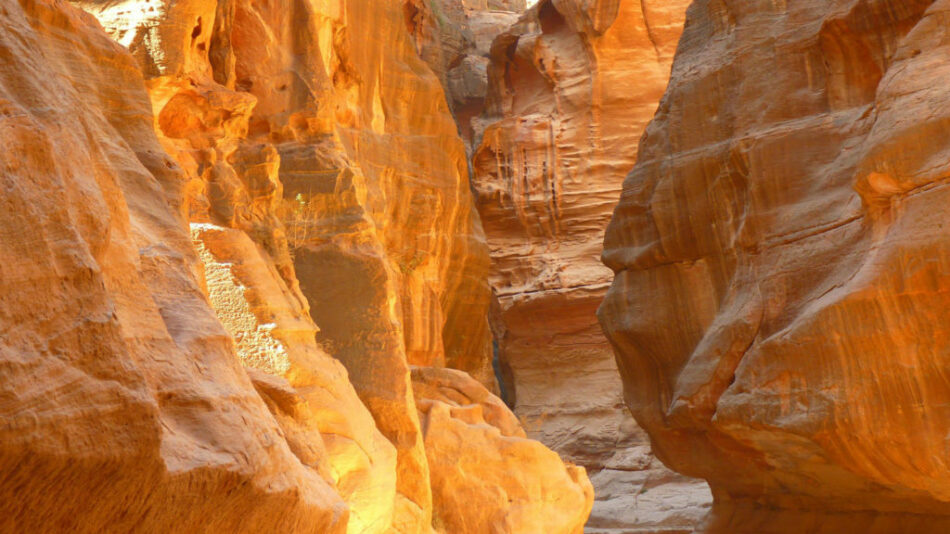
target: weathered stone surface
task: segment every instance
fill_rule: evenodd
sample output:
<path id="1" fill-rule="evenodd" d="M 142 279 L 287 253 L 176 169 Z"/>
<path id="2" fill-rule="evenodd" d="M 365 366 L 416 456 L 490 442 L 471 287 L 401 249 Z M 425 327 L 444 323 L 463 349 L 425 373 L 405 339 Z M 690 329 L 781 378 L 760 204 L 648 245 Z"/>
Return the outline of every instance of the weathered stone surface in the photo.
<path id="1" fill-rule="evenodd" d="M 491 45 L 494 38 L 516 23 L 526 8 L 525 0 L 405 0 L 406 22 L 420 56 L 431 66 L 443 85 L 449 105 L 457 122 L 459 132 L 470 151 L 478 134 L 478 120 L 484 109 L 488 86 L 488 68 Z"/>
<path id="2" fill-rule="evenodd" d="M 0 142 L 3 146 L 0 175 L 4 206 L 0 213 L 0 428 L 0 530 L 12 532 L 314 532 L 344 532 L 348 508 L 319 473 L 300 463 L 241 367 L 231 341 L 206 302 L 197 278 L 198 264 L 183 219 L 177 212 L 182 176 L 156 140 L 143 79 L 131 56 L 106 36 L 90 16 L 64 2 L 4 1 L 0 10 Z"/>
<path id="3" fill-rule="evenodd" d="M 259 42 L 260 34 L 289 41 L 291 24 L 277 24 L 281 17 L 290 17 L 292 10 L 253 5 L 236 11 L 232 41 L 235 47 L 237 87 L 246 87 L 259 98 L 250 132 L 274 141 L 287 164 L 280 169 L 290 219 L 295 248 L 311 253 L 341 246 L 343 254 L 382 263 L 376 275 L 391 279 L 392 290 L 381 290 L 393 308 L 395 326 L 386 328 L 411 364 L 447 365 L 467 371 L 485 384 L 494 382 L 490 366 L 490 335 L 484 315 L 489 294 L 484 280 L 488 259 L 483 234 L 471 202 L 465 154 L 437 79 L 415 53 L 399 4 L 350 0 L 341 5 L 333 1 L 314 15 L 319 50 L 296 50 L 312 60 L 303 65 L 290 54 L 283 61 L 260 62 L 257 55 L 268 49 Z M 252 32 L 251 20 L 275 20 L 272 26 Z M 322 283 L 300 274 L 304 288 Z M 324 302 L 328 297 L 312 292 L 307 298 Z M 298 79 L 313 80 L 313 84 L 296 83 Z"/>
<path id="4" fill-rule="evenodd" d="M 646 487 L 675 480 L 685 487 L 690 485 L 650 459 L 648 438 L 625 409 L 613 352 L 594 316 L 613 274 L 599 262 L 603 236 L 624 176 L 636 161 L 636 143 L 654 112 L 665 87 L 687 3 L 681 2 L 539 2 L 516 26 L 496 39 L 491 54 L 491 75 L 484 134 L 473 159 L 477 202 L 492 252 L 490 282 L 498 301 L 495 320 L 501 359 L 508 377 L 506 392 L 531 436 L 592 471 L 598 499 L 589 526 L 593 528 L 655 528 L 662 508 L 643 511 L 636 493 Z M 690 512 L 672 512 L 666 527 L 691 528 L 702 517 L 710 497 L 703 484 L 695 484 Z"/>
<path id="5" fill-rule="evenodd" d="M 583 468 L 562 462 L 558 455 L 536 441 L 527 439 L 519 421 L 503 402 L 466 374 L 457 370 L 415 367 L 412 371 L 413 386 L 422 422 L 431 473 L 435 513 L 432 523 L 440 533 L 471 534 L 493 532 L 519 534 L 543 532 L 570 534 L 580 533 L 592 507 L 593 489 Z"/>
<path id="6" fill-rule="evenodd" d="M 387 532 L 392 524 L 396 490 L 396 450 L 377 429 L 371 415 L 360 401 L 341 363 L 326 354 L 315 342 L 316 328 L 297 298 L 286 286 L 268 255 L 242 231 L 198 223 L 192 225 L 192 237 L 204 268 L 207 290 L 212 306 L 236 344 L 239 356 L 247 367 L 254 384 L 279 422 L 289 444 L 302 463 L 319 471 L 331 483 L 351 509 L 347 531 L 353 533 Z"/>
<path id="7" fill-rule="evenodd" d="M 652 437 L 659 457 L 682 472 L 708 479 L 719 501 L 714 527 L 724 532 L 943 532 L 950 513 L 948 339 L 938 320 L 947 304 L 948 240 L 944 228 L 948 167 L 946 149 L 948 85 L 937 82 L 948 69 L 948 1 L 835 0 L 827 2 L 699 1 L 692 4 L 667 95 L 641 144 L 638 165 L 629 176 L 606 238 L 605 261 L 617 274 L 599 315 L 619 355 L 630 408 Z"/>
<path id="8" fill-rule="evenodd" d="M 297 331 L 284 348 L 293 346 L 315 329 L 297 313 L 309 311 L 320 328 L 317 338 L 331 354 L 345 364 L 357 392 L 399 454 L 394 525 L 401 532 L 422 532 L 430 527 L 431 501 L 425 456 L 409 380 L 408 364 L 449 365 L 466 370 L 494 387 L 488 326 L 487 251 L 469 191 L 465 154 L 437 79 L 416 55 L 398 2 L 323 0 L 299 9 L 293 2 L 202 1 L 146 3 L 130 0 L 122 6 L 86 4 L 118 40 L 126 39 L 150 76 L 149 87 L 163 143 L 188 173 L 188 211 L 191 221 L 242 230 L 257 244 L 263 264 L 280 276 L 267 285 L 265 276 L 256 277 L 250 291 L 258 294 L 256 321 L 241 339 L 261 341 L 260 325 L 276 324 L 268 334 Z M 262 368 L 288 377 L 292 386 L 301 389 L 300 373 L 321 376 L 322 352 L 304 342 L 304 352 L 318 357 L 296 358 L 283 369 Z M 285 302 L 293 312 L 270 322 L 262 317 Z M 348 404 L 331 408 L 349 414 L 356 408 Z M 375 483 L 375 491 L 386 486 L 385 477 Z M 281 287 L 282 296 L 262 287 Z M 241 250 L 253 252 L 245 239 Z M 239 255 L 225 263 L 240 264 Z M 368 432 L 354 440 L 365 443 Z"/>
<path id="9" fill-rule="evenodd" d="M 276 145 L 281 157 L 279 177 L 284 186 L 284 212 L 301 286 L 321 331 L 317 338 L 346 365 L 357 392 L 398 452 L 396 528 L 404 533 L 428 530 L 432 511 L 428 471 L 409 379 L 409 364 L 448 365 L 465 369 L 489 385 L 494 381 L 490 365 L 490 341 L 485 312 L 489 300 L 485 278 L 487 255 L 481 229 L 471 204 L 464 153 L 438 80 L 416 55 L 398 2 L 351 1 L 322 3 L 308 20 L 317 41 L 297 37 L 302 28 L 289 4 L 239 3 L 234 14 L 230 41 L 234 49 L 236 86 L 256 95 L 259 102 L 251 121 L 251 135 L 265 138 Z M 287 50 L 276 58 L 269 50 Z"/>

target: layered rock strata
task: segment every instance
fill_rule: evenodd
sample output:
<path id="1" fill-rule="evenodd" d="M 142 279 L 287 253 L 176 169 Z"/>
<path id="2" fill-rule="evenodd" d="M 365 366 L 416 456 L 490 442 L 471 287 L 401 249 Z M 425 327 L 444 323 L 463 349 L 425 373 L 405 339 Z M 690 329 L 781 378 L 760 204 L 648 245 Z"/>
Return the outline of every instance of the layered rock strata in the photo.
<path id="1" fill-rule="evenodd" d="M 700 0 L 692 4 L 668 91 L 640 146 L 638 164 L 628 179 L 607 235 L 604 260 L 617 274 L 599 316 L 618 354 L 630 408 L 652 437 L 658 456 L 681 472 L 708 479 L 717 498 L 714 530 L 725 532 L 940 532 L 947 530 L 950 504 L 947 438 L 950 422 L 950 344 L 937 319 L 946 307 L 948 243 L 943 212 L 950 170 L 945 150 L 947 85 L 935 82 L 948 68 L 948 1 L 837 0 L 825 2 L 777 2 Z"/>
<path id="2" fill-rule="evenodd" d="M 493 389 L 487 321 L 486 249 L 468 188 L 465 155 L 436 76 L 416 57 L 399 8 L 355 1 L 299 6 L 233 2 L 80 2 L 130 54 L 109 40 L 93 19 L 67 4 L 26 1 L 2 9 L 3 44 L 25 58 L 1 72 L 9 118 L 7 177 L 11 203 L 3 257 L 10 273 L 2 326 L 20 331 L 1 340 L 11 366 L 3 374 L 6 420 L 0 475 L 18 490 L 2 523 L 11 531 L 282 532 L 478 532 L 486 511 L 507 532 L 530 532 L 546 518 L 562 518 L 574 532 L 589 514 L 590 487 L 583 469 L 565 465 L 539 443 L 519 438 L 538 462 L 522 472 L 494 462 L 502 448 L 493 437 L 466 443 L 464 459 L 491 470 L 475 505 L 446 512 L 432 496 L 428 455 L 410 381 L 409 364 L 460 367 Z M 12 234 L 25 217 L 44 230 L 41 248 Z M 20 284 L 54 295 L 48 307 L 28 305 L 36 298 Z M 524 496 L 506 503 L 494 491 L 527 486 Z M 532 477 L 542 476 L 544 492 L 533 491 Z M 48 199 L 36 198 L 36 189 L 60 192 Z M 69 480 L 69 487 L 49 491 L 49 484 Z M 480 383 L 459 370 L 468 387 Z M 105 500 L 89 506 L 90 491 Z"/>
<path id="3" fill-rule="evenodd" d="M 0 175 L 4 206 L 0 213 L 0 373 L 0 489 L 0 530 L 11 532 L 345 532 L 348 508 L 319 470 L 301 463 L 240 365 L 231 340 L 207 302 L 198 280 L 199 264 L 179 211 L 183 176 L 156 139 L 142 76 L 132 57 L 103 33 L 94 19 L 62 1 L 4 1 L 0 13 L 0 46 L 4 59 L 0 74 L 0 142 L 4 147 Z M 325 461 L 322 451 L 314 449 L 313 463 Z"/>
<path id="4" fill-rule="evenodd" d="M 624 177 L 636 160 L 635 144 L 652 116 L 663 93 L 688 2 L 595 2 L 543 1 L 531 9 L 514 28 L 495 39 L 491 52 L 490 81 L 484 132 L 473 158 L 474 186 L 492 257 L 490 283 L 497 299 L 495 319 L 500 359 L 507 376 L 506 394 L 531 435 L 592 472 L 598 495 L 589 529 L 691 529 L 705 513 L 710 499 L 706 487 L 669 472 L 651 456 L 649 440 L 625 408 L 613 353 L 594 316 L 613 274 L 599 262 L 603 236 Z M 674 506 L 665 505 L 670 496 L 679 494 Z"/>

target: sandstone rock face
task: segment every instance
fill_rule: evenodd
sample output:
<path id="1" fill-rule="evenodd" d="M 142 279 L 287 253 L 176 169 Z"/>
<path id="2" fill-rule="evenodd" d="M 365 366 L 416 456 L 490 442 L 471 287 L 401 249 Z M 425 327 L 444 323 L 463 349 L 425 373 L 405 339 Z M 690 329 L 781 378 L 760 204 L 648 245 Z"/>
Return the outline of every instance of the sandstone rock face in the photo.
<path id="1" fill-rule="evenodd" d="M 388 532 L 392 523 L 396 492 L 396 450 L 377 429 L 371 415 L 360 401 L 341 363 L 329 356 L 315 342 L 316 327 L 283 282 L 269 256 L 242 231 L 199 223 L 192 225 L 192 237 L 204 267 L 207 290 L 212 306 L 236 344 L 239 357 L 249 369 L 252 381 L 277 419 L 291 448 L 304 465 L 314 468 L 330 481 L 351 509 L 347 531 L 353 533 Z"/>
<path id="2" fill-rule="evenodd" d="M 231 265 L 258 263 L 254 280 L 229 272 L 255 293 L 248 305 L 254 318 L 232 328 L 247 365 L 285 376 L 296 389 L 331 385 L 338 393 L 348 387 L 333 382 L 345 374 L 318 369 L 326 363 L 322 350 L 304 340 L 317 329 L 301 315 L 308 312 L 321 328 L 317 337 L 330 353 L 344 363 L 357 392 L 398 454 L 397 496 L 393 521 L 398 532 L 427 531 L 432 511 L 426 460 L 409 379 L 409 364 L 446 365 L 464 369 L 494 388 L 488 324 L 487 251 L 469 191 L 465 152 L 447 108 L 439 81 L 416 55 L 399 3 L 329 0 L 310 3 L 302 10 L 291 2 L 202 1 L 147 3 L 131 0 L 120 5 L 85 3 L 117 40 L 126 41 L 150 75 L 149 87 L 163 143 L 188 173 L 188 212 L 191 222 L 242 231 L 255 243 L 261 260 L 246 258 L 256 248 L 239 234 L 199 229 L 196 238 L 208 251 L 209 261 Z M 371 473 L 387 464 L 385 453 L 360 478 L 374 496 L 388 486 Z M 226 323 L 232 304 L 247 307 L 225 293 L 218 308 Z M 343 434 L 359 445 L 377 442 L 369 431 Z M 273 356 L 276 344 L 308 356 Z M 377 506 L 368 511 L 372 525 L 388 512 Z M 359 412 L 346 395 L 339 414 Z M 276 308 L 291 310 L 274 321 L 266 318 Z M 371 456 L 385 447 L 363 448 Z M 267 359 L 284 361 L 277 369 Z"/>
<path id="3" fill-rule="evenodd" d="M 405 4 L 406 22 L 417 48 L 418 54 L 430 65 L 441 81 L 461 135 L 470 150 L 479 131 L 479 118 L 484 109 L 488 88 L 488 70 L 491 45 L 494 38 L 516 23 L 526 8 L 525 0 L 407 0 Z"/>
<path id="4" fill-rule="evenodd" d="M 360 397 L 398 453 L 396 529 L 405 533 L 428 530 L 432 511 L 428 470 L 409 378 L 409 364 L 448 365 L 466 370 L 487 384 L 495 382 L 490 365 L 490 341 L 485 312 L 489 301 L 485 277 L 487 254 L 480 226 L 471 205 L 464 148 L 456 133 L 438 80 L 418 57 L 406 29 L 400 4 L 365 1 L 325 2 L 309 17 L 317 42 L 301 39 L 291 3 L 238 5 L 233 16 L 231 42 L 234 50 L 236 86 L 255 94 L 259 102 L 251 121 L 251 135 L 262 136 L 276 145 L 281 161 L 279 177 L 284 187 L 284 213 L 301 287 L 321 332 L 317 338 L 345 365 Z M 287 50 L 275 58 L 272 49 Z"/>
<path id="5" fill-rule="evenodd" d="M 532 533 L 543 532 L 571 534 L 582 532 L 593 502 L 593 489 L 583 468 L 563 463 L 558 455 L 536 441 L 528 439 L 518 420 L 502 401 L 465 373 L 448 369 L 412 368 L 412 381 L 425 437 L 425 445 L 431 472 L 435 512 L 433 524 L 440 533 Z"/>
<path id="6" fill-rule="evenodd" d="M 92 17 L 63 2 L 5 1 L 0 10 L 0 49 L 5 50 L 0 75 L 0 133 L 4 208 L 0 212 L 0 330 L 0 478 L 5 494 L 0 505 L 0 530 L 12 532 L 314 532 L 344 532 L 348 508 L 318 470 L 302 465 L 240 365 L 231 340 L 207 304 L 198 279 L 198 262 L 179 212 L 182 176 L 157 141 L 142 77 L 132 57 L 104 34 Z M 313 462 L 322 463 L 322 451 L 315 447 Z"/>
<path id="7" fill-rule="evenodd" d="M 500 532 L 531 532 L 540 525 L 577 532 L 589 513 L 592 494 L 583 468 L 565 467 L 554 453 L 525 437 L 510 412 L 495 398 L 506 419 L 505 435 L 520 433 L 515 444 L 480 429 L 467 431 L 478 439 L 443 459 L 440 455 L 459 431 L 451 424 L 436 424 L 424 435 L 435 444 L 427 453 L 409 375 L 409 364 L 458 367 L 494 390 L 488 324 L 487 249 L 469 189 L 466 157 L 437 77 L 418 56 L 399 3 L 379 4 L 363 0 L 313 2 L 302 8 L 289 2 L 219 1 L 129 2 L 76 2 L 97 16 L 114 39 L 128 46 L 146 74 L 159 142 L 181 167 L 181 212 L 191 223 L 192 240 L 201 262 L 201 286 L 234 343 L 251 382 L 280 428 L 279 435 L 307 472 L 322 478 L 349 516 L 332 526 L 352 532 L 429 532 L 432 528 L 462 534 L 490 526 Z M 467 460 L 485 463 L 472 477 L 446 480 L 447 466 Z M 459 518 L 457 498 L 464 493 L 486 518 Z M 465 373 L 457 372 L 480 399 L 491 394 Z M 428 461 L 437 461 L 439 470 L 431 487 Z M 520 494 L 507 501 L 500 487 Z M 440 429 L 456 429 L 440 441 Z M 440 496 L 433 511 L 433 487 Z M 311 523 L 320 533 L 332 529 Z"/>
<path id="8" fill-rule="evenodd" d="M 514 28 L 495 39 L 491 55 L 491 82 L 481 144 L 473 157 L 474 185 L 492 256 L 490 282 L 499 303 L 495 314 L 501 361 L 508 376 L 506 392 L 518 415 L 525 420 L 529 434 L 591 471 L 598 499 L 589 525 L 590 529 L 691 529 L 706 512 L 710 498 L 705 485 L 676 476 L 652 458 L 647 435 L 639 429 L 624 406 L 614 355 L 597 322 L 595 312 L 609 286 L 612 273 L 599 262 L 603 236 L 624 177 L 636 160 L 635 146 L 662 97 L 688 2 L 597 2 L 541 1 Z M 670 483 L 684 496 L 677 507 L 664 506 L 656 488 Z"/>
<path id="9" fill-rule="evenodd" d="M 606 239 L 605 261 L 617 274 L 599 316 L 618 353 L 629 405 L 653 439 L 658 456 L 679 471 L 708 479 L 719 501 L 714 527 L 725 532 L 944 532 L 950 512 L 948 342 L 938 319 L 946 305 L 948 242 L 944 227 L 949 159 L 945 155 L 947 84 L 934 82 L 948 69 L 948 1 L 837 0 L 825 2 L 699 1 L 692 4 L 667 95 L 641 144 L 638 164 L 627 180 Z"/>

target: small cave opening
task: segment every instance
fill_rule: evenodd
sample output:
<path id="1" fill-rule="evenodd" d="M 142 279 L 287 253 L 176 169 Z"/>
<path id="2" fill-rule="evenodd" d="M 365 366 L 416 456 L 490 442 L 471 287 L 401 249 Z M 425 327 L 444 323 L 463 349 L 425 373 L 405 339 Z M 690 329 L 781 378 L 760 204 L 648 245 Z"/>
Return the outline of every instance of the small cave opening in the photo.
<path id="1" fill-rule="evenodd" d="M 191 33 L 191 45 L 198 50 L 202 52 L 206 51 L 207 47 L 207 43 L 203 41 L 198 43 L 198 39 L 202 36 L 203 26 L 202 18 L 199 16 L 196 21 L 196 23 Z"/>

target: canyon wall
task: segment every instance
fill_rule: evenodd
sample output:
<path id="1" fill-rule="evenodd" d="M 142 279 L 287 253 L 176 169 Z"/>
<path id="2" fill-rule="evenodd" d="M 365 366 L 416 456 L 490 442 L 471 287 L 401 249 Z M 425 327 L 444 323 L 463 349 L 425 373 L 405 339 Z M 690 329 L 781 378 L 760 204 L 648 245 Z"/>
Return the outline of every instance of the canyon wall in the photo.
<path id="1" fill-rule="evenodd" d="M 488 90 L 488 75 L 491 45 L 495 38 L 517 22 L 527 6 L 524 0 L 406 0 L 405 7 L 407 22 L 419 54 L 431 67 L 444 87 L 449 105 L 457 122 L 459 132 L 471 152 L 475 141 Z"/>
<path id="2" fill-rule="evenodd" d="M 817 2 L 698 0 L 691 5 L 667 94 L 640 145 L 638 163 L 628 178 L 606 237 L 605 263 L 617 274 L 599 316 L 619 356 L 627 402 L 665 462 L 681 472 L 708 480 L 717 498 L 711 532 L 945 532 L 950 524 L 950 470 L 947 440 L 950 421 L 950 340 L 939 319 L 947 305 L 950 259 L 943 207 L 948 198 L 947 105 L 950 89 L 940 81 L 948 70 L 950 1 L 837 0 Z"/>
<path id="3" fill-rule="evenodd" d="M 604 233 L 624 177 L 637 160 L 636 143 L 654 113 L 665 88 L 688 2 L 584 2 L 543 0 L 492 44 L 487 103 L 472 164 L 478 204 L 493 260 L 489 280 L 497 300 L 493 314 L 506 395 L 531 435 L 592 472 L 597 498 L 588 532 L 609 532 L 613 529 L 690 529 L 705 515 L 710 498 L 705 485 L 670 472 L 651 455 L 649 440 L 625 408 L 613 352 L 594 315 L 609 286 L 612 274 L 600 261 Z"/>
<path id="4" fill-rule="evenodd" d="M 4 0 L 0 14 L 0 42 L 6 53 L 0 76 L 3 100 L 0 139 L 7 149 L 2 176 L 8 206 L 0 223 L 4 286 L 0 343 L 0 415 L 1 479 L 6 489 L 1 530 L 39 532 L 477 532 L 484 524 L 503 532 L 533 532 L 545 519 L 544 531 L 579 533 L 594 499 L 585 473 L 512 428 L 515 415 L 491 413 L 501 426 L 487 428 L 475 416 L 488 406 L 504 408 L 488 389 L 495 389 L 488 325 L 487 249 L 469 191 L 466 156 L 437 77 L 416 54 L 401 4 L 365 0 L 263 3 L 248 1 L 74 1 L 97 19 L 60 0 Z M 460 368 L 451 380 L 471 395 L 416 402 L 409 366 Z M 463 465 L 481 465 L 487 482 L 476 493 Z M 449 498 L 456 487 L 471 496 L 464 508 Z M 515 449 L 521 462 L 490 464 Z M 499 501 L 498 487 L 513 495 Z"/>
<path id="5" fill-rule="evenodd" d="M 178 208 L 184 176 L 158 143 L 143 79 L 132 57 L 104 34 L 92 17 L 62 2 L 25 0 L 21 3 L 5 1 L 0 10 L 0 47 L 4 58 L 0 78 L 3 208 L 0 212 L 0 332 L 0 489 L 0 530 L 11 532 L 241 532 L 345 532 L 348 508 L 318 467 L 328 459 L 315 448 L 312 466 L 301 464 L 235 356 L 232 342 L 207 302 L 198 280 L 199 264 Z"/>
<path id="6" fill-rule="evenodd" d="M 488 290 L 484 281 L 488 257 L 468 188 L 466 158 L 438 80 L 417 56 L 399 4 L 328 0 L 300 6 L 290 2 L 209 2 L 197 0 L 154 6 L 146 2 L 81 4 L 98 15 L 113 36 L 128 42 L 147 73 L 158 129 L 168 149 L 190 172 L 189 214 L 193 224 L 219 224 L 245 231 L 262 247 L 282 279 L 277 282 L 293 294 L 294 321 L 306 310 L 319 326 L 317 341 L 346 366 L 349 377 L 383 434 L 396 446 L 398 471 L 395 525 L 410 533 L 430 524 L 432 509 L 426 458 L 409 380 L 409 364 L 459 367 L 494 387 L 487 319 Z M 274 323 L 273 313 L 256 313 L 261 324 Z M 296 327 L 278 322 L 275 337 Z M 296 366 L 284 371 L 299 374 Z"/>

